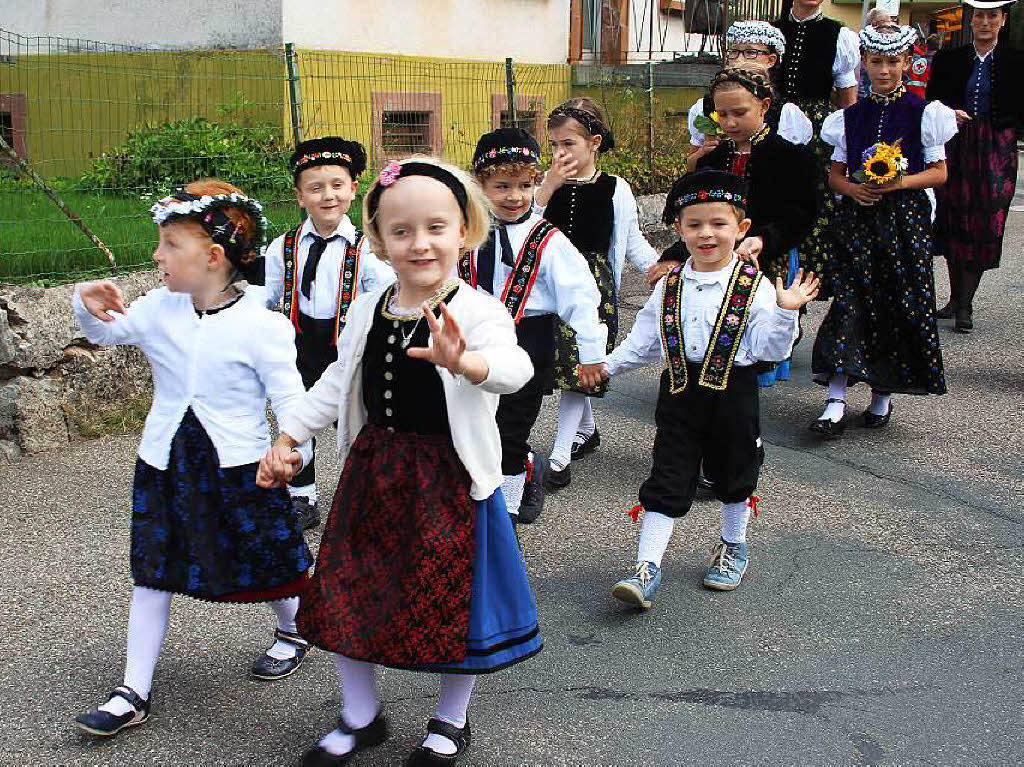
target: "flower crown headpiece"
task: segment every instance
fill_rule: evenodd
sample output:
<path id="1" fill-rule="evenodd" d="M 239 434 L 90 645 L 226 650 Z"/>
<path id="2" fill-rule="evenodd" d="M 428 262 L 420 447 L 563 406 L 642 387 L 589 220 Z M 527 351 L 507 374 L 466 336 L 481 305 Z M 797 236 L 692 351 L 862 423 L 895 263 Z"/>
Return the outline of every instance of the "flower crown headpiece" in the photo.
<path id="1" fill-rule="evenodd" d="M 879 54 L 890 55 L 901 53 L 911 48 L 918 38 L 917 31 L 911 27 L 892 24 L 880 27 L 867 25 L 860 31 L 859 36 L 861 47 L 866 51 Z"/>
<path id="2" fill-rule="evenodd" d="M 528 146 L 507 146 L 503 147 L 492 148 L 477 158 L 474 164 L 474 170 L 480 170 L 483 166 L 499 164 L 507 159 L 508 162 L 527 162 L 535 164 L 539 164 L 541 160 L 540 154 Z"/>
<path id="3" fill-rule="evenodd" d="M 237 257 L 263 244 L 270 224 L 263 215 L 263 207 L 258 201 L 239 193 L 208 195 L 195 195 L 182 190 L 159 200 L 150 209 L 153 222 L 160 226 L 181 218 L 189 218 L 197 221 L 213 240 L 224 247 L 228 258 L 234 262 Z M 236 206 L 248 213 L 253 223 L 253 238 L 243 241 L 240 237 L 240 227 L 227 216 L 223 209 Z"/>
<path id="4" fill-rule="evenodd" d="M 352 157 L 348 154 L 343 152 L 327 151 L 319 151 L 310 153 L 304 154 L 295 161 L 292 168 L 293 172 L 303 169 L 306 165 L 319 160 L 329 160 L 334 159 L 342 161 L 349 164 L 353 162 Z"/>
<path id="5" fill-rule="evenodd" d="M 781 59 L 785 53 L 785 37 L 780 29 L 767 22 L 759 21 L 737 21 L 730 26 L 726 35 L 727 44 L 740 43 L 752 43 L 764 45 L 773 49 Z"/>

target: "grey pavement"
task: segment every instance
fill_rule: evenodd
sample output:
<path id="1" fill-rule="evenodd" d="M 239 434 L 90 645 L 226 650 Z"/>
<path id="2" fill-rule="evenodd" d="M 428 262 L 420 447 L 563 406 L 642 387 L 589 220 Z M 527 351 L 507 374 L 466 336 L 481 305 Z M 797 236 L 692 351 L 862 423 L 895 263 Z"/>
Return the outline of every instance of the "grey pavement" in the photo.
<path id="1" fill-rule="evenodd" d="M 892 425 L 876 433 L 852 426 L 840 442 L 821 444 L 804 428 L 823 406 L 824 391 L 808 381 L 811 337 L 826 307 L 813 306 L 790 382 L 762 392 L 762 420 L 768 455 L 760 489 L 765 513 L 750 528 L 752 566 L 740 591 L 714 594 L 699 587 L 703 565 L 719 530 L 717 505 L 703 501 L 678 525 L 664 563 L 664 582 L 654 609 L 642 615 L 619 608 L 609 590 L 634 560 L 638 527 L 625 516 L 648 470 L 658 370 L 649 369 L 622 377 L 595 410 L 604 442 L 598 452 L 575 464 L 571 487 L 549 497 L 543 518 L 521 533 L 547 644 L 535 660 L 480 680 L 470 713 L 475 739 L 465 765 L 890 764 L 1017 764 L 1024 761 L 1022 651 L 1022 539 L 1024 362 L 1021 357 L 1024 215 L 1012 213 L 1002 269 L 987 274 L 977 300 L 975 335 L 942 334 L 950 393 L 942 398 L 895 397 Z M 155 683 L 152 722 L 106 743 L 73 730 L 73 715 L 99 702 L 121 677 L 130 585 L 127 562 L 131 474 L 136 435 L 78 444 L 67 451 L 0 465 L 0 587 L 4 605 L 4 685 L 0 700 L 0 762 L 4 765 L 289 765 L 333 725 L 339 703 L 332 662 L 318 651 L 293 678 L 269 685 L 249 679 L 245 670 L 270 639 L 271 617 L 263 606 L 222 606 L 177 599 Z M 354 758 L 352 765 L 397 765 L 420 737 L 435 700 L 436 677 L 386 670 L 380 688 L 395 733 L 387 745 Z M 338 472 L 331 448 L 318 456 L 322 492 L 330 494 Z M 535 434 L 537 446 L 551 445 L 556 408 L 548 401 Z M 645 293 L 633 276 L 626 291 L 627 325 Z M 851 392 L 851 412 L 858 415 L 869 395 L 861 386 Z M 940 304 L 946 297 L 944 262 L 937 261 Z"/>

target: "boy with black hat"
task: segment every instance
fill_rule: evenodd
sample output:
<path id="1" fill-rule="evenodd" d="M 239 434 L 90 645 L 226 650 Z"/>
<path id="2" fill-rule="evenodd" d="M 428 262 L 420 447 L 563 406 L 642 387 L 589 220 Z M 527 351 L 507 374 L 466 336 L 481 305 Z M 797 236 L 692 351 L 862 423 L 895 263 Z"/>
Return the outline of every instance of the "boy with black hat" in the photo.
<path id="1" fill-rule="evenodd" d="M 598 317 L 599 291 L 585 259 L 562 232 L 534 211 L 534 192 L 541 175 L 539 143 L 526 131 L 516 128 L 501 128 L 481 136 L 474 153 L 473 170 L 491 204 L 496 220 L 486 243 L 459 260 L 460 277 L 474 287 L 500 298 L 516 322 L 518 343 L 530 355 L 536 375 L 518 392 L 501 397 L 496 416 L 502 443 L 503 496 L 514 521 L 533 522 L 541 513 L 544 500 L 543 482 L 547 459 L 531 452 L 528 440 L 545 395 L 552 393 L 554 381 L 554 321 L 557 316 L 577 333 L 582 373 L 597 384 L 606 350 L 607 330 Z"/>
<path id="2" fill-rule="evenodd" d="M 605 364 L 606 377 L 663 360 L 667 368 L 662 374 L 657 409 L 652 473 L 639 490 L 640 505 L 633 510 L 634 519 L 645 509 L 635 572 L 615 585 L 612 596 L 628 604 L 649 609 L 661 579 L 661 562 L 676 519 L 686 514 L 692 504 L 702 463 L 716 497 L 723 503 L 721 537 L 702 585 L 713 590 L 733 590 L 739 585 L 748 564 L 745 534 L 760 469 L 758 387 L 754 364 L 759 361 L 779 361 L 789 356 L 797 334 L 798 310 L 817 295 L 818 279 L 799 272 L 791 287 L 784 290 L 780 277 L 774 289 L 751 264 L 738 259 L 734 250 L 752 223 L 746 216 L 746 180 L 725 171 L 709 170 L 686 174 L 675 183 L 668 196 L 662 219 L 681 235 L 691 256 L 659 281 L 625 341 L 612 352 Z"/>
<path id="3" fill-rule="evenodd" d="M 337 339 L 344 324 L 348 308 L 355 295 L 394 282 L 393 269 L 369 251 L 368 243 L 346 215 L 357 193 L 358 178 L 366 166 L 366 152 L 360 143 L 336 137 L 323 137 L 300 142 L 289 160 L 298 204 L 309 215 L 303 223 L 272 242 L 266 253 L 266 287 L 268 308 L 279 307 L 290 317 L 296 332 L 297 366 L 307 390 L 312 387 L 330 364 L 337 359 Z M 302 516 L 305 530 L 320 525 L 315 478 L 315 460 L 294 477 L 289 489 L 295 510 Z"/>

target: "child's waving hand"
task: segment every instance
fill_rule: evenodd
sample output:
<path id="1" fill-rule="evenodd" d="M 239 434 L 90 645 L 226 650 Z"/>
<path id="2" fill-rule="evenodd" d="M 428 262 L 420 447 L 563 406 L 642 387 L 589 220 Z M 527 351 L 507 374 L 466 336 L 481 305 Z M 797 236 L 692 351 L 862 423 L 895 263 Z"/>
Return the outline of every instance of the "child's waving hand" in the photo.
<path id="1" fill-rule="evenodd" d="M 781 308 L 791 310 L 799 309 L 811 301 L 817 296 L 820 286 L 820 281 L 812 272 L 805 274 L 801 267 L 797 273 L 792 285 L 784 290 L 781 277 L 776 279 L 777 305 Z"/>
<path id="2" fill-rule="evenodd" d="M 107 279 L 83 284 L 79 288 L 79 295 L 85 308 L 95 317 L 105 322 L 110 322 L 116 319 L 107 312 L 112 311 L 121 314 L 125 314 L 123 295 L 120 289 L 112 282 Z"/>

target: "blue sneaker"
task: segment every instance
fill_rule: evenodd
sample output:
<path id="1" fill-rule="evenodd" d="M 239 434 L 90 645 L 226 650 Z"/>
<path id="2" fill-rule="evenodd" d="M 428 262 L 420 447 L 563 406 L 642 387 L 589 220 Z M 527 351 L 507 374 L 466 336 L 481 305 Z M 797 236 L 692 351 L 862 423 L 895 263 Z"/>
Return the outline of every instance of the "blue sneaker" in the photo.
<path id="1" fill-rule="evenodd" d="M 660 567 L 652 562 L 642 561 L 637 564 L 634 575 L 619 581 L 613 588 L 612 593 L 615 598 L 629 605 L 643 609 L 649 609 L 652 605 L 654 595 L 661 582 L 661 574 Z"/>
<path id="2" fill-rule="evenodd" d="M 711 562 L 703 582 L 703 586 L 709 589 L 720 591 L 731 591 L 736 589 L 740 584 L 748 566 L 747 543 L 729 543 L 723 540 L 718 543 L 713 551 Z"/>

